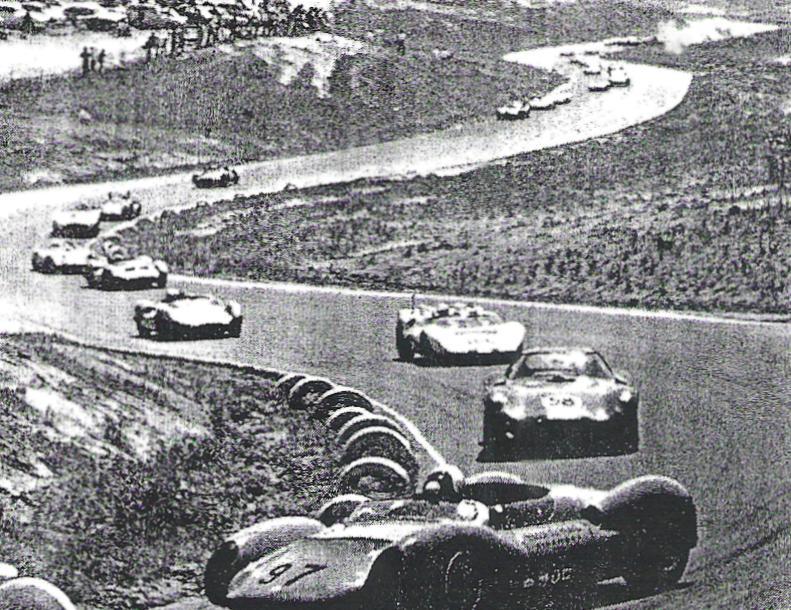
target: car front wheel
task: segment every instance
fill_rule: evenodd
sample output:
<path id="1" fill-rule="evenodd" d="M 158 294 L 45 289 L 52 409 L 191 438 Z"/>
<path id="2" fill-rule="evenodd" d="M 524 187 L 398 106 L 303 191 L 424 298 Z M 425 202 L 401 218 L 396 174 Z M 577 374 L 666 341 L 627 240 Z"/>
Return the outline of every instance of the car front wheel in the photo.
<path id="1" fill-rule="evenodd" d="M 646 595 L 667 589 L 675 585 L 681 579 L 689 558 L 690 549 L 686 547 L 677 548 L 670 544 L 660 544 L 641 553 L 637 561 L 633 562 L 627 569 L 624 578 L 628 586 L 637 594 Z"/>

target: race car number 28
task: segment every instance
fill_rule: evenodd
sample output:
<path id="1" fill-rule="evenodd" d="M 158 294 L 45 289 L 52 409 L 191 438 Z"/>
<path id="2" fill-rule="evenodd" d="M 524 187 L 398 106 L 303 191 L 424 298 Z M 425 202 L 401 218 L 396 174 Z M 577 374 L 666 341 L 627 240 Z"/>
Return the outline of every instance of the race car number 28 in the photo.
<path id="1" fill-rule="evenodd" d="M 290 586 L 305 577 L 325 569 L 328 566 L 321 564 L 315 564 L 309 563 L 296 565 L 289 563 L 283 563 L 272 568 L 267 575 L 259 579 L 259 584 L 270 584 L 282 576 L 289 574 L 289 578 L 283 582 L 283 586 Z"/>

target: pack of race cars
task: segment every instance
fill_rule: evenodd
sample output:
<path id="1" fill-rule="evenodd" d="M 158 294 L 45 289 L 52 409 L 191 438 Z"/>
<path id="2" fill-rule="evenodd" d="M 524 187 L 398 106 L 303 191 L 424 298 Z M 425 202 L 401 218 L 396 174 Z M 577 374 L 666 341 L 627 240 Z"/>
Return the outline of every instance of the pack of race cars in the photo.
<path id="1" fill-rule="evenodd" d="M 45 274 L 78 274 L 84 277 L 89 288 L 107 291 L 165 288 L 168 280 L 169 268 L 166 262 L 146 255 L 129 256 L 113 239 L 97 240 L 102 222 L 132 220 L 140 215 L 142 208 L 140 202 L 129 193 L 119 194 L 110 192 L 106 201 L 98 205 L 82 204 L 73 209 L 56 213 L 53 218 L 51 235 L 48 243 L 34 250 L 31 259 L 32 270 Z M 161 340 L 175 340 L 240 337 L 243 318 L 240 305 L 234 301 L 226 301 L 213 295 L 192 294 L 181 291 L 168 291 L 161 301 L 143 300 L 135 305 L 133 318 L 140 337 Z M 228 170 L 224 169 L 214 173 L 221 177 L 215 185 L 193 180 L 199 188 L 210 186 L 227 186 L 238 181 L 238 173 L 224 174 Z M 210 169 L 200 176 L 213 175 Z"/>
<path id="2" fill-rule="evenodd" d="M 430 473 L 408 497 L 381 499 L 381 493 L 343 493 L 322 506 L 315 515 L 283 517 L 262 521 L 228 537 L 209 559 L 204 574 L 205 593 L 212 603 L 233 609 L 464 609 L 531 606 L 552 599 L 578 600 L 581 589 L 618 577 L 638 596 L 675 586 L 684 573 L 691 549 L 697 545 L 697 515 L 693 498 L 681 484 L 667 477 L 647 476 L 629 480 L 609 490 L 536 485 L 501 471 L 465 476 L 456 468 L 447 464 Z M 529 345 L 526 326 L 474 303 L 417 304 L 397 312 L 395 331 L 396 352 L 401 362 L 427 366 L 508 364 L 503 376 L 487 378 L 483 391 L 481 460 L 502 462 L 533 458 L 615 455 L 637 451 L 639 395 L 626 373 L 613 370 L 600 352 L 588 347 L 542 347 Z M 52 241 L 32 253 L 32 268 L 41 273 L 82 274 L 91 288 L 103 290 L 141 290 L 167 287 L 168 264 L 148 256 L 129 256 L 114 240 L 84 241 L 98 236 L 101 221 L 134 219 L 142 211 L 139 203 L 129 195 L 111 196 L 104 206 L 59 213 L 53 220 Z M 169 289 L 160 300 L 146 299 L 135 304 L 133 319 L 141 338 L 164 340 L 233 338 L 241 336 L 243 317 L 239 302 Z M 388 419 L 344 398 L 349 391 L 340 388 L 320 412 L 347 443 L 371 430 L 395 436 Z M 234 184 L 239 175 L 220 172 L 193 180 L 199 188 Z"/>

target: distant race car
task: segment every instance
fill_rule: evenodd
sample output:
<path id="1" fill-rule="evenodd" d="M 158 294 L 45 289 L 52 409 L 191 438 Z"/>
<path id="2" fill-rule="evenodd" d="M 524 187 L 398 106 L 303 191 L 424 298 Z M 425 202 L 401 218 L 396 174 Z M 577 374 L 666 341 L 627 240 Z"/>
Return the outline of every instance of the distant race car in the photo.
<path id="1" fill-rule="evenodd" d="M 530 113 L 530 105 L 531 104 L 519 101 L 513 101 L 507 105 L 497 108 L 496 113 L 496 117 L 500 120 L 517 120 L 527 118 Z"/>
<path id="2" fill-rule="evenodd" d="M 167 285 L 168 267 L 164 261 L 153 259 L 149 256 L 144 255 L 129 259 L 110 261 L 92 266 L 85 274 L 89 287 L 104 290 L 126 290 L 145 289 L 154 287 L 163 288 Z"/>
<path id="3" fill-rule="evenodd" d="M 636 450 L 639 438 L 638 425 L 639 394 L 628 382 L 624 373 L 615 374 L 601 355 L 591 348 L 529 348 L 508 367 L 504 377 L 487 383 L 484 402 L 482 454 L 480 459 L 484 461 L 499 461 L 537 453 L 571 455 L 602 445 L 606 453 L 622 453 Z"/>
<path id="4" fill-rule="evenodd" d="M 638 597 L 675 586 L 684 573 L 691 549 L 698 544 L 696 506 L 683 485 L 667 477 L 647 476 L 629 480 L 607 491 L 563 485 L 545 487 L 524 482 L 516 476 L 498 472 L 478 474 L 461 481 L 451 481 L 450 473 L 430 473 L 421 493 L 410 499 L 374 500 L 355 494 L 340 495 L 323 506 L 313 518 L 296 516 L 265 520 L 228 537 L 207 561 L 203 586 L 211 603 L 235 610 L 403 609 L 466 610 L 475 608 L 540 607 L 557 600 L 574 601 L 599 582 L 623 576 L 631 596 Z"/>
<path id="5" fill-rule="evenodd" d="M 94 266 L 103 263 L 105 258 L 96 253 L 89 246 L 64 239 L 52 239 L 46 246 L 35 249 L 32 255 L 32 270 L 43 273 L 82 274 Z"/>
<path id="6" fill-rule="evenodd" d="M 112 192 L 108 194 L 108 199 L 101 206 L 101 219 L 109 221 L 126 220 L 134 219 L 140 215 L 142 208 L 141 204 L 138 199 L 132 198 L 131 193 L 120 194 Z"/>
<path id="7" fill-rule="evenodd" d="M 601 92 L 609 90 L 613 84 L 607 76 L 597 79 L 588 84 L 589 91 L 594 92 Z"/>
<path id="8" fill-rule="evenodd" d="M 84 238 L 92 238 L 98 235 L 100 227 L 101 211 L 97 209 L 79 210 L 64 211 L 56 213 L 53 219 L 51 235 L 55 237 Z"/>
<path id="9" fill-rule="evenodd" d="M 570 102 L 573 96 L 573 91 L 571 85 L 561 85 L 554 90 L 549 94 L 556 105 L 560 105 L 565 104 Z"/>
<path id="10" fill-rule="evenodd" d="M 400 360 L 409 362 L 419 355 L 428 362 L 447 363 L 481 359 L 509 361 L 520 352 L 526 333 L 526 328 L 519 322 L 503 320 L 497 313 L 472 305 L 460 303 L 452 305 L 442 304 L 435 306 L 425 305 L 399 310 L 396 328 L 396 346 Z"/>
<path id="11" fill-rule="evenodd" d="M 625 69 L 621 67 L 617 67 L 612 69 L 608 71 L 608 79 L 611 86 L 624 87 L 629 86 L 630 82 L 630 78 L 627 73 Z"/>
<path id="12" fill-rule="evenodd" d="M 208 169 L 199 174 L 192 175 L 192 181 L 195 186 L 199 188 L 207 188 L 226 187 L 238 184 L 239 180 L 239 176 L 235 169 L 224 168 L 220 168 Z"/>
<path id="13" fill-rule="evenodd" d="M 134 317 L 140 337 L 165 339 L 166 340 L 203 338 L 240 337 L 243 319 L 241 307 L 236 301 L 222 299 L 209 295 L 200 295 L 170 290 L 161 302 L 143 301 L 136 304 Z"/>
<path id="14" fill-rule="evenodd" d="M 530 105 L 531 109 L 538 110 L 550 110 L 554 108 L 556 103 L 551 92 L 543 96 L 539 97 L 535 97 L 530 100 Z"/>

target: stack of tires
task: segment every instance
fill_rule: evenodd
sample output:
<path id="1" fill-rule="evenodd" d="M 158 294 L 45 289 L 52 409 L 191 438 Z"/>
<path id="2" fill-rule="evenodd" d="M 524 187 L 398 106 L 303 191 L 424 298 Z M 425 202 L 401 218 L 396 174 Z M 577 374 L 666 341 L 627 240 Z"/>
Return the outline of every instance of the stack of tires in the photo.
<path id="1" fill-rule="evenodd" d="M 298 374 L 287 374 L 278 380 L 277 389 L 291 408 L 310 411 L 313 417 L 321 420 L 336 436 L 343 449 L 342 458 L 344 466 L 338 477 L 339 493 L 361 493 L 369 496 L 384 495 L 388 496 L 410 494 L 414 491 L 419 469 L 419 465 L 413 448 L 401 424 L 378 408 L 371 399 L 355 389 L 336 385 L 328 379 Z"/>

